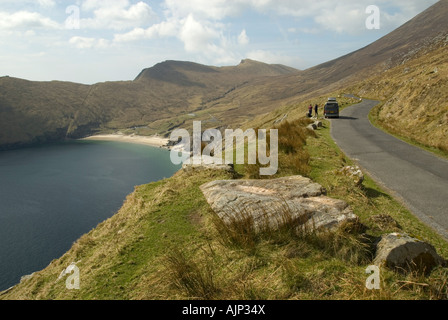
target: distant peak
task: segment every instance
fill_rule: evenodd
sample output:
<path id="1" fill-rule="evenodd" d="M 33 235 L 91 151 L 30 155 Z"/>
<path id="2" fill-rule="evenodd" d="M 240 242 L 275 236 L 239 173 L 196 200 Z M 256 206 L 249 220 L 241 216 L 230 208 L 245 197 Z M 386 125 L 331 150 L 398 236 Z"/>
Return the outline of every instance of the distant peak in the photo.
<path id="1" fill-rule="evenodd" d="M 287 74 L 291 73 L 300 72 L 297 69 L 280 64 L 270 64 L 250 59 L 243 59 L 237 67 L 238 68 L 251 69 L 255 69 L 259 71 L 260 72 L 267 74 L 271 73 L 271 75 L 274 73 L 283 74 Z"/>
<path id="2" fill-rule="evenodd" d="M 266 64 L 264 63 L 250 59 L 243 59 L 240 63 L 240 65 L 247 64 L 245 65 L 250 64 Z"/>

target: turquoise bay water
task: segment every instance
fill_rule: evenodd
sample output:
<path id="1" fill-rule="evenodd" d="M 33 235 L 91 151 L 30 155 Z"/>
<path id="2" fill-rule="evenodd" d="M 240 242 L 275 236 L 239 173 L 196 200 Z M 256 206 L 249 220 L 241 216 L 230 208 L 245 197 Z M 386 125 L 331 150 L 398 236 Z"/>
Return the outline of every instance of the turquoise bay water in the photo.
<path id="1" fill-rule="evenodd" d="M 76 141 L 54 145 L 10 151 L 0 152 L 0 290 L 4 290 L 18 283 L 21 277 L 43 269 L 54 259 L 61 257 L 79 237 L 93 229 L 100 223 L 114 215 L 120 208 L 127 195 L 133 192 L 135 186 L 148 183 L 170 177 L 181 168 L 172 164 L 167 150 L 138 145 L 111 142 Z"/>

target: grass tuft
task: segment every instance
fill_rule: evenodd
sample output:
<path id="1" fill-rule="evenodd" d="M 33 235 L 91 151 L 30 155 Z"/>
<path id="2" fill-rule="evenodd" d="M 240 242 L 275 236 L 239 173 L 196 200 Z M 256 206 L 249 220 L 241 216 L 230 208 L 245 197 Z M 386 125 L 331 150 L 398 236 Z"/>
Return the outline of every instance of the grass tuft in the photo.
<path id="1" fill-rule="evenodd" d="M 211 263 L 208 260 L 200 265 L 193 259 L 187 258 L 185 254 L 179 250 L 175 250 L 166 256 L 166 271 L 176 288 L 185 292 L 189 299 L 200 300 L 210 300 L 217 296 L 219 289 L 216 285 L 214 271 Z"/>

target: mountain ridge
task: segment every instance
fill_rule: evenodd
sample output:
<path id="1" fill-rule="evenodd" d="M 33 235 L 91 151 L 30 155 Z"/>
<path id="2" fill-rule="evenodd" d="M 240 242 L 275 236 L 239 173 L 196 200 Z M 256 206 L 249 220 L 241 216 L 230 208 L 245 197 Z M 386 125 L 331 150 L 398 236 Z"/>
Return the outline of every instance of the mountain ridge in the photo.
<path id="1" fill-rule="evenodd" d="M 297 70 L 285 66 L 271 65 L 253 61 L 244 70 L 239 66 L 217 68 L 191 62 L 175 61 L 167 61 L 143 70 L 134 81 L 106 82 L 89 85 L 59 81 L 33 81 L 11 77 L 0 77 L 0 149 L 9 149 L 39 143 L 51 142 L 67 138 L 78 138 L 104 130 L 118 130 L 136 126 L 142 126 L 155 121 L 168 118 L 173 114 L 194 112 L 204 104 L 221 97 L 235 88 L 256 78 L 280 75 Z"/>

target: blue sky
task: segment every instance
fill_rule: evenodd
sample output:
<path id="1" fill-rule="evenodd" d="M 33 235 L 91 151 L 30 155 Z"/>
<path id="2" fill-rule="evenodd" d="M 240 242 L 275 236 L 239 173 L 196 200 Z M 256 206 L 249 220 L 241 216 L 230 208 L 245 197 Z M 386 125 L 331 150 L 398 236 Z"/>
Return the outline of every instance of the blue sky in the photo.
<path id="1" fill-rule="evenodd" d="M 133 80 L 141 70 L 166 60 L 182 60 L 217 66 L 236 65 L 243 59 L 248 58 L 269 63 L 280 63 L 300 69 L 305 69 L 351 52 L 367 45 L 385 35 L 437 2 L 437 0 L 345 0 L 341 1 L 323 0 L 166 0 L 71 0 L 67 1 L 51 0 L 0 0 L 0 74 L 37 81 L 63 80 L 89 84 L 106 81 Z M 376 6 L 380 11 L 379 30 L 366 28 L 366 21 L 371 15 L 365 9 L 371 5 Z"/>

